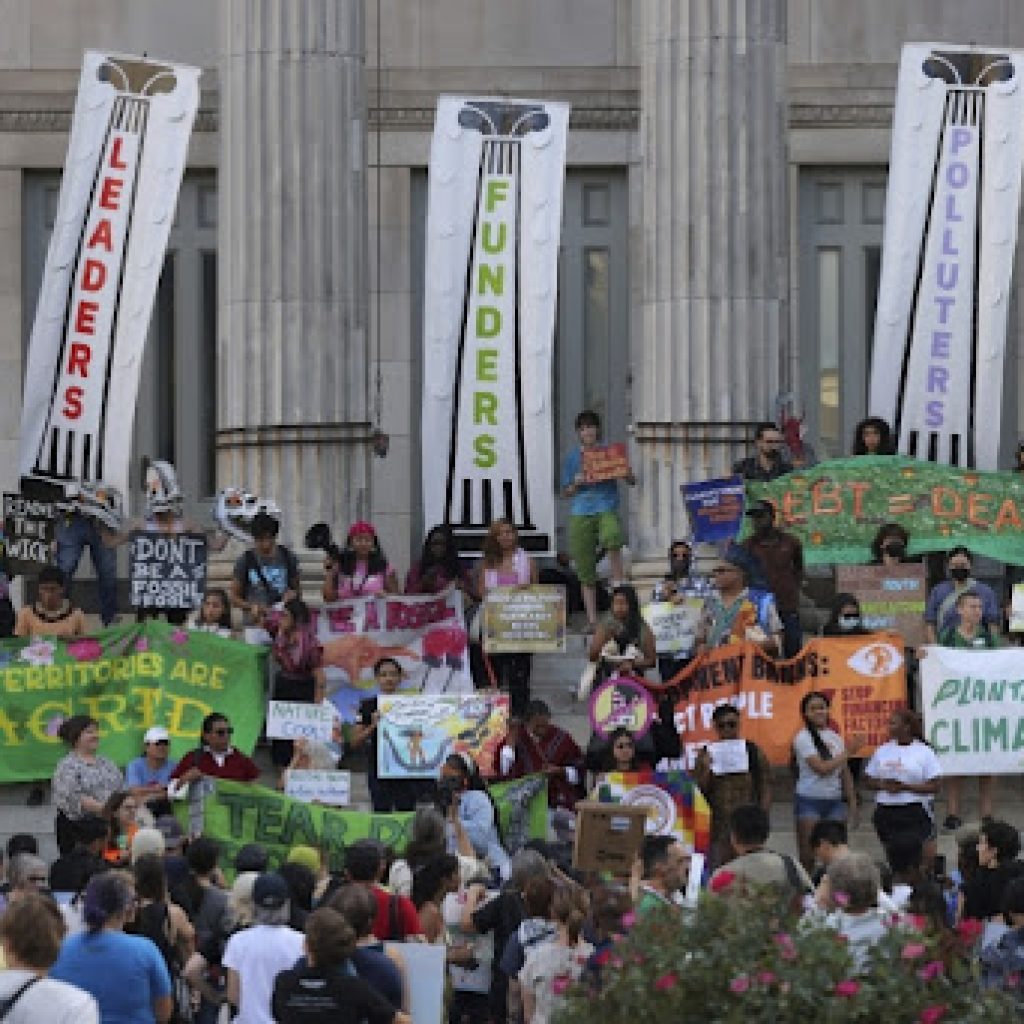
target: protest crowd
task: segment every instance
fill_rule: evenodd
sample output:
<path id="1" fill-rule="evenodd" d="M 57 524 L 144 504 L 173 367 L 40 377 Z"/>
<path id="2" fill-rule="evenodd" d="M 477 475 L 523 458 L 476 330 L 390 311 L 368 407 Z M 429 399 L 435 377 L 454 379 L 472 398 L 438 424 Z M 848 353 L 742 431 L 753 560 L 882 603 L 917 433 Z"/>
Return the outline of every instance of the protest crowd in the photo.
<path id="1" fill-rule="evenodd" d="M 706 999 L 708 1019 L 730 1019 L 729 1001 L 749 1000 L 749 1019 L 798 995 L 801 968 L 817 977 L 817 1000 L 907 990 L 908 1020 L 1011 1020 L 1024 1010 L 1024 868 L 1019 831 L 1001 818 L 994 775 L 978 777 L 980 822 L 964 825 L 962 796 L 974 780 L 945 776 L 922 724 L 919 667 L 939 649 L 986 650 L 1010 645 L 1008 596 L 973 578 L 971 551 L 951 541 L 921 614 L 922 643 L 903 646 L 905 688 L 884 714 L 885 736 L 840 731 L 829 688 L 802 688 L 796 729 L 781 739 L 788 767 L 749 736 L 756 724 L 740 691 L 708 708 L 707 738 L 688 745 L 684 705 L 709 656 L 742 649 L 770 664 L 799 663 L 808 642 L 803 547 L 764 497 L 746 501 L 747 537 L 704 548 L 683 539 L 671 545 L 665 572 L 643 596 L 626 578 L 623 561 L 618 478 L 589 483 L 581 466 L 601 427 L 595 413 L 577 417 L 580 446 L 565 455 L 560 494 L 571 504 L 568 555 L 549 563 L 528 554 L 509 520 L 494 521 L 474 562 L 461 556 L 449 526 L 433 526 L 402 584 L 371 523 L 355 522 L 336 546 L 323 523 L 306 534 L 306 547 L 324 549 L 321 615 L 300 596 L 308 586 L 271 510 L 253 516 L 228 589 L 207 588 L 197 609 L 168 614 L 175 644 L 192 632 L 267 646 L 267 697 L 287 705 L 324 705 L 329 689 L 327 647 L 317 626 L 327 610 L 366 598 L 461 596 L 472 692 L 490 699 L 507 694 L 485 771 L 473 750 L 446 748 L 428 768 L 423 728 L 406 729 L 412 770 L 400 777 L 383 770 L 395 736 L 385 730 L 386 703 L 402 695 L 409 667 L 406 650 L 373 649 L 371 683 L 347 720 L 335 707 L 330 740 L 271 735 L 247 751 L 236 747 L 233 716 L 214 705 L 177 759 L 166 726 L 148 727 L 140 754 L 123 766 L 103 754 L 103 716 L 75 713 L 58 724 L 65 752 L 49 780 L 59 858 L 47 864 L 35 835 L 13 835 L 4 858 L 0 1019 L 11 1021 L 407 1021 L 430 973 L 451 1023 L 593 1019 L 593 997 L 627 1009 L 638 976 L 663 1008 Z M 347 768 L 365 772 L 373 813 L 405 816 L 400 845 L 367 838 L 322 840 L 237 841 L 208 833 L 208 802 L 258 786 L 262 776 L 287 794 L 290 773 Z M 587 626 L 587 667 L 565 690 L 590 703 L 593 734 L 581 745 L 531 689 L 528 651 L 489 652 L 476 621 L 489 594 L 527 591 L 538 583 L 555 584 Z M 690 833 L 635 831 L 626 847 L 600 812 L 635 781 L 689 794 Z M 10 616 L 16 638 L 76 642 L 88 629 L 59 562 L 38 572 L 37 597 Z M 757 428 L 754 452 L 734 467 L 745 483 L 771 483 L 794 471 L 781 430 L 767 421 Z M 819 617 L 821 639 L 871 637 L 873 631 L 855 593 L 839 592 Z M 907 530 L 892 522 L 879 528 L 872 551 L 882 570 L 915 562 Z M 182 514 L 172 467 L 148 500 L 148 521 L 172 534 Z M 649 605 L 694 607 L 691 634 L 668 648 L 652 627 Z M 772 850 L 769 811 L 780 795 L 792 802 L 798 857 Z M 716 938 L 738 960 L 704 981 L 688 944 Z M 875 418 L 858 426 L 853 455 L 892 455 L 888 426 Z M 506 800 L 507 791 L 545 804 L 539 834 Z M 863 807 L 875 827 L 882 859 L 857 848 L 854 835 Z M 957 864 L 936 855 L 940 831 L 956 837 Z M 763 940 L 760 948 L 729 933 L 739 919 Z M 832 959 L 802 965 L 825 940 Z"/>

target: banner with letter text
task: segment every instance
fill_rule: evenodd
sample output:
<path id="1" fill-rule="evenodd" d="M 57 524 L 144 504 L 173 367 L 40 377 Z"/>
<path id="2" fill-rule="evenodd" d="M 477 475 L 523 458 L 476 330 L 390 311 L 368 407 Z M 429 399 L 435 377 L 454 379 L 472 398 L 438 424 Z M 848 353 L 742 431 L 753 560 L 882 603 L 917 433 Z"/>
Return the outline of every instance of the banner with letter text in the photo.
<path id="1" fill-rule="evenodd" d="M 925 737 L 932 745 L 945 773 L 952 775 L 999 774 L 1024 774 L 1024 666 L 1019 649 L 973 650 L 928 646 L 920 664 Z"/>
<path id="2" fill-rule="evenodd" d="M 798 707 L 804 694 L 813 690 L 824 692 L 831 702 L 830 724 L 842 737 L 863 736 L 867 753 L 888 739 L 888 720 L 893 710 L 906 706 L 906 680 L 902 637 L 880 633 L 855 637 L 814 638 L 792 660 L 780 661 L 767 656 L 753 643 L 728 644 L 700 656 L 666 684 L 645 683 L 655 695 L 667 694 L 675 699 L 675 721 L 683 743 L 685 767 L 691 770 L 700 747 L 718 740 L 710 719 L 718 704 L 732 703 L 740 710 L 742 737 L 757 742 L 773 766 L 788 765 L 792 740 L 803 726 Z"/>
<path id="3" fill-rule="evenodd" d="M 744 501 L 744 484 L 739 476 L 681 484 L 680 489 L 688 512 L 693 540 L 697 542 L 717 543 L 732 540 L 739 533 L 743 523 Z"/>
<path id="4" fill-rule="evenodd" d="M 422 434 L 431 441 L 423 446 L 423 522 L 450 524 L 461 550 L 478 551 L 491 521 L 503 516 L 517 525 L 522 546 L 533 552 L 553 552 L 555 543 L 552 379 L 558 260 L 569 106 L 555 102 L 442 95 L 438 101 L 430 154 L 424 294 Z"/>
<path id="5" fill-rule="evenodd" d="M 468 655 L 468 636 L 465 627 L 461 592 L 454 590 L 437 596 L 408 596 L 386 595 L 348 599 L 311 609 L 318 637 L 322 645 L 328 696 L 346 722 L 354 721 L 360 700 L 377 695 L 372 668 L 381 657 L 392 657 L 403 668 L 402 693 L 456 694 L 473 692 Z"/>
<path id="6" fill-rule="evenodd" d="M 332 871 L 343 867 L 345 847 L 359 839 L 372 838 L 402 851 L 410 837 L 414 814 L 410 812 L 379 814 L 366 811 L 337 809 L 308 803 L 257 785 L 215 780 L 213 793 L 205 801 L 203 834 L 222 843 L 222 863 L 231 865 L 237 852 L 244 844 L 257 842 L 267 849 L 272 867 L 283 863 L 291 847 L 298 844 L 314 846 L 327 852 Z M 545 839 L 547 831 L 547 787 L 544 777 L 535 775 L 490 786 L 489 790 L 497 806 L 506 846 L 511 852 L 530 839 Z M 187 807 L 180 804 L 176 811 L 183 822 L 187 821 Z"/>
<path id="7" fill-rule="evenodd" d="M 150 726 L 164 726 L 170 735 L 172 757 L 179 758 L 198 744 L 202 719 L 213 710 L 227 714 L 234 728 L 233 743 L 242 751 L 251 752 L 263 723 L 263 649 L 208 633 L 187 631 L 151 619 L 145 623 L 120 626 L 68 641 L 51 638 L 3 640 L 0 644 L 0 783 L 49 779 L 58 760 L 68 752 L 56 733 L 62 721 L 74 714 L 86 713 L 99 721 L 101 738 L 99 752 L 121 766 L 142 753 L 142 736 Z"/>
<path id="8" fill-rule="evenodd" d="M 53 233 L 50 243 L 28 351 L 21 430 L 20 471 L 23 476 L 60 484 L 67 482 L 106 483 L 127 499 L 132 427 L 143 351 L 199 98 L 199 69 L 167 62 L 88 51 L 84 58 Z"/>
<path id="9" fill-rule="evenodd" d="M 910 532 L 910 554 L 947 550 L 954 545 L 963 545 L 975 553 L 1013 564 L 1024 564 L 1024 475 L 1006 472 L 982 472 L 892 456 L 861 456 L 822 462 L 812 468 L 794 471 L 767 483 L 747 483 L 748 498 L 769 500 L 776 509 L 776 525 L 801 539 L 807 564 L 868 563 L 872 558 L 870 545 L 880 525 L 896 522 Z"/>

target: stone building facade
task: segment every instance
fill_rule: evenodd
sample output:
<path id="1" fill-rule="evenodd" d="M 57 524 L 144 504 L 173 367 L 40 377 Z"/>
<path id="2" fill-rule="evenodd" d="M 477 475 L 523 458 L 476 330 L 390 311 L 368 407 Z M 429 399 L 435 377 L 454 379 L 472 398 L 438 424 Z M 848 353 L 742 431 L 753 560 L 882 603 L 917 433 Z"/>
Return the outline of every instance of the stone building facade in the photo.
<path id="1" fill-rule="evenodd" d="M 874 302 L 878 279 L 891 115 L 900 44 L 914 40 L 1024 47 L 1024 6 L 1005 0 L 605 0 L 204 0 L 0 0 L 0 229 L 8 251 L 0 272 L 0 476 L 7 490 L 15 483 L 23 363 L 59 181 L 82 52 L 87 47 L 164 57 L 203 67 L 202 102 L 154 316 L 135 429 L 135 455 L 173 458 L 188 492 L 199 499 L 232 482 L 278 498 L 293 543 L 312 520 L 374 519 L 395 565 L 404 568 L 422 536 L 419 491 L 420 334 L 427 163 L 434 105 L 441 91 L 542 97 L 571 101 L 557 337 L 556 451 L 571 443 L 573 415 L 584 405 L 601 410 L 611 434 L 630 437 L 638 481 L 627 510 L 633 552 L 656 558 L 685 525 L 678 484 L 716 474 L 745 449 L 754 422 L 773 415 L 779 396 L 791 396 L 821 454 L 845 453 L 854 423 L 865 414 Z M 1013 301 L 1003 436 L 1008 455 L 1019 428 L 1020 326 Z M 391 439 L 386 459 L 373 457 L 370 441 L 378 429 Z"/>

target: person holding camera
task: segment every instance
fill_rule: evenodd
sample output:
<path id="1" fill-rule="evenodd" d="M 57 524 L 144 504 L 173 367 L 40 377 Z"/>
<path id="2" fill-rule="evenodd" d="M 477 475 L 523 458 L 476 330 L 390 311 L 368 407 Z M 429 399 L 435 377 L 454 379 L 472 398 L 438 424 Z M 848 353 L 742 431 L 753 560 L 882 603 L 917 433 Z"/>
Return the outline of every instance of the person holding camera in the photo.
<path id="1" fill-rule="evenodd" d="M 437 806 L 448 819 L 448 852 L 453 853 L 459 852 L 461 833 L 465 833 L 477 857 L 485 861 L 505 881 L 509 879 L 510 858 L 502 843 L 497 807 L 484 782 L 476 765 L 468 754 L 452 753 L 443 763 L 437 789 Z"/>
<path id="2" fill-rule="evenodd" d="M 386 593 L 397 594 L 401 592 L 397 577 L 381 548 L 376 531 L 371 523 L 361 520 L 352 524 L 347 534 L 345 549 L 339 549 L 331 543 L 326 544 L 325 575 L 323 587 L 324 601 L 335 601 L 341 599 Z"/>

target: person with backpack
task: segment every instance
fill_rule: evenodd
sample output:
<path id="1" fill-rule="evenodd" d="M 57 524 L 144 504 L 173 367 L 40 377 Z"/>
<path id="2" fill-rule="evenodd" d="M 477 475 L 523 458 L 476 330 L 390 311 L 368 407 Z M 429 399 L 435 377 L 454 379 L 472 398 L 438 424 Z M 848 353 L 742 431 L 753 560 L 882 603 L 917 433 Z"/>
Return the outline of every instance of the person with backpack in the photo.
<path id="1" fill-rule="evenodd" d="M 730 819 L 733 811 L 740 806 L 755 804 L 768 811 L 771 804 L 770 768 L 766 755 L 754 741 L 745 740 L 746 767 L 731 761 L 717 764 L 706 746 L 701 749 L 696 758 L 693 774 L 707 801 L 711 812 L 711 848 L 709 856 L 709 867 L 714 869 L 733 857 L 734 852 L 730 842 Z M 740 712 L 734 705 L 724 704 L 716 708 L 712 716 L 712 724 L 718 735 L 719 743 L 740 740 Z"/>
<path id="2" fill-rule="evenodd" d="M 383 866 L 382 848 L 378 842 L 371 839 L 362 839 L 348 846 L 345 855 L 345 870 L 349 880 L 363 885 L 373 894 L 377 903 L 377 910 L 372 933 L 380 940 L 400 941 L 422 935 L 422 929 L 417 911 L 410 898 L 389 893 L 380 883 Z"/>
<path id="3" fill-rule="evenodd" d="M 230 598 L 232 606 L 242 609 L 248 624 L 261 626 L 266 610 L 300 596 L 300 578 L 297 560 L 290 550 L 277 542 L 280 525 L 277 519 L 265 512 L 260 512 L 253 518 L 251 528 L 253 546 L 245 551 L 237 560 L 234 567 Z"/>

